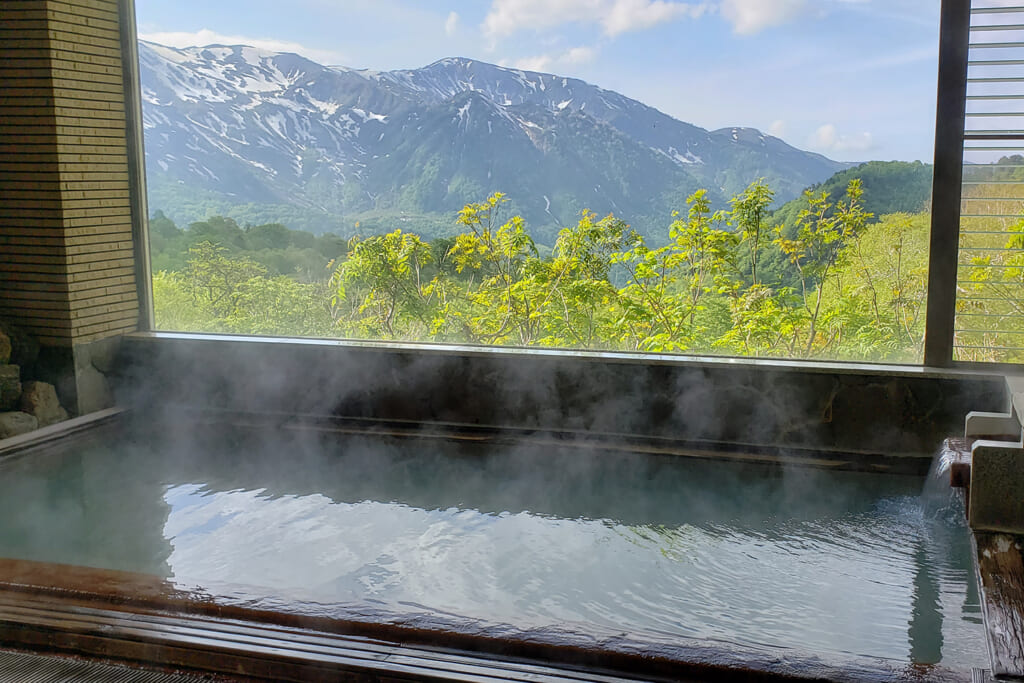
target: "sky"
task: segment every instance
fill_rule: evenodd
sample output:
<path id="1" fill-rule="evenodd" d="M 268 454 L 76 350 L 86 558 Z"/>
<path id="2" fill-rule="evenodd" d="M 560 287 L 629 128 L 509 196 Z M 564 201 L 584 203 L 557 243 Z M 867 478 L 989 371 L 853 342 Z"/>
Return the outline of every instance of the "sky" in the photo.
<path id="1" fill-rule="evenodd" d="M 175 0 L 135 0 L 139 37 L 174 47 L 215 44 L 243 44 L 300 54 L 324 64 L 381 70 L 420 67 L 449 56 L 460 56 L 512 67 L 575 77 L 639 100 L 681 120 L 709 129 L 737 126 L 755 127 L 795 146 L 844 161 L 897 160 L 931 162 L 933 154 L 940 0 L 481 0 Z"/>

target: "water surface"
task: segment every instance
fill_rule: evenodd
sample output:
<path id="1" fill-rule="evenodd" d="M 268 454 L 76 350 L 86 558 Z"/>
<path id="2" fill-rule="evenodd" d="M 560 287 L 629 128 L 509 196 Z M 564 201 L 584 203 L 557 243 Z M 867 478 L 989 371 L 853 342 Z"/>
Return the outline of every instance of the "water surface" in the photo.
<path id="1" fill-rule="evenodd" d="M 0 464 L 0 556 L 155 573 L 186 586 L 237 585 L 255 597 L 328 603 L 365 604 L 384 611 L 437 613 L 449 620 L 511 625 L 519 630 L 556 627 L 580 633 L 628 632 L 637 636 L 693 638 L 760 648 L 785 648 L 822 657 L 865 656 L 915 664 L 939 664 L 961 670 L 985 666 L 985 648 L 967 530 L 948 515 L 936 520 L 922 512 L 921 478 L 744 465 L 528 445 L 478 446 L 431 440 L 196 429 L 133 437 Z"/>

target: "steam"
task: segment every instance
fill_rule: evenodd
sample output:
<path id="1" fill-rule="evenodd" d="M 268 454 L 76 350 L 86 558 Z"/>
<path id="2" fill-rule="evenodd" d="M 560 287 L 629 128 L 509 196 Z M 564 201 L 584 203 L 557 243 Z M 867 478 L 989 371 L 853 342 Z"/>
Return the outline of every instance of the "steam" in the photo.
<path id="1" fill-rule="evenodd" d="M 579 634 L 606 634 L 624 630 L 652 639 L 691 638 L 753 647 L 790 648 L 838 657 L 852 654 L 901 660 L 909 649 L 934 653 L 944 627 L 973 643 L 947 615 L 947 626 L 926 621 L 946 602 L 957 568 L 923 561 L 919 518 L 913 513 L 919 479 L 638 455 L 598 448 L 584 435 L 481 442 L 441 440 L 425 429 L 411 439 L 375 434 L 339 434 L 336 421 L 315 428 L 288 417 L 233 428 L 223 421 L 162 423 L 143 415 L 117 450 L 100 445 L 43 461 L 23 460 L 18 475 L 0 477 L 11 489 L 40 493 L 16 477 L 61 483 L 55 496 L 37 505 L 14 498 L 27 511 L 1 510 L 10 519 L 32 525 L 23 536 L 62 541 L 40 525 L 69 526 L 67 508 L 46 509 L 53 498 L 77 504 L 76 515 L 89 542 L 59 556 L 65 561 L 162 572 L 184 588 L 199 586 L 261 605 L 269 599 L 344 606 L 346 613 L 413 614 L 515 634 L 558 627 Z M 931 598 L 915 599 L 916 586 L 932 586 Z M 554 382 L 537 386 L 538 391 L 567 390 Z M 37 559 L 54 560 L 36 546 Z M 974 662 L 943 659 L 957 667 Z M 911 643 L 907 623 L 916 624 Z"/>
<path id="2" fill-rule="evenodd" d="M 122 367 L 119 400 L 135 409 L 132 432 L 60 454 L 0 465 L 0 514 L 9 521 L 0 543 L 3 555 L 154 573 L 250 605 L 316 603 L 333 614 L 436 620 L 444 628 L 473 627 L 514 637 L 556 627 L 593 639 L 626 630 L 658 642 L 687 638 L 739 647 L 790 648 L 836 658 L 851 655 L 974 666 L 981 633 L 969 619 L 968 556 L 936 550 L 957 545 L 955 528 L 936 546 L 920 511 L 920 478 L 841 472 L 799 465 L 813 449 L 892 446 L 892 452 L 912 451 L 928 425 L 899 430 L 902 419 L 884 407 L 912 405 L 914 382 L 738 368 L 721 363 L 635 363 L 625 356 L 574 358 L 571 354 L 463 348 L 269 340 L 243 342 L 191 335 L 167 335 L 158 341 L 131 340 Z M 775 464 L 715 462 L 716 448 L 728 446 L 751 457 L 770 444 Z M 681 441 L 707 449 L 704 458 L 678 456 Z M 938 420 L 946 406 L 929 393 Z"/>

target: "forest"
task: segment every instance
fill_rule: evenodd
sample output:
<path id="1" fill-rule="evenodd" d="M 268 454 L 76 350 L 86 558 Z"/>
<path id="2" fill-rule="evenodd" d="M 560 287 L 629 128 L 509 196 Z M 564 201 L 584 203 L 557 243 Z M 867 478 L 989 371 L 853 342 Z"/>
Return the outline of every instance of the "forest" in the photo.
<path id="1" fill-rule="evenodd" d="M 929 228 L 927 167 L 872 163 L 840 174 L 775 209 L 773 190 L 763 179 L 754 182 L 722 208 L 714 208 L 706 191 L 696 190 L 666 224 L 662 235 L 643 236 L 618 217 L 585 211 L 549 245 L 536 243 L 525 220 L 509 211 L 509 198 L 499 192 L 462 208 L 447 235 L 427 239 L 402 229 L 346 239 L 334 233 L 315 235 L 276 223 L 240 226 L 231 218 L 216 216 L 181 229 L 159 211 L 149 221 L 156 324 L 162 330 L 533 347 L 918 363 L 922 360 L 926 311 Z M 966 170 L 958 283 L 956 350 L 958 361 L 1024 361 L 1024 222 L 1019 189 L 1024 159 L 1015 157 Z M 912 181 L 912 189 L 892 189 Z"/>
<path id="2" fill-rule="evenodd" d="M 773 191 L 763 180 L 754 182 L 724 209 L 713 210 L 704 190 L 696 191 L 672 218 L 660 243 L 646 240 L 621 219 L 583 211 L 575 225 L 564 227 L 551 247 L 535 244 L 523 219 L 505 212 L 507 198 L 499 193 L 463 208 L 456 217 L 457 234 L 428 241 L 402 230 L 345 241 L 332 234 L 317 236 L 276 224 L 241 227 L 229 218 L 217 217 L 180 229 L 159 212 L 150 224 L 156 321 L 159 329 L 274 335 L 610 350 L 916 362 L 922 356 L 929 222 L 927 213 L 895 213 L 877 216 L 866 210 L 862 181 L 853 177 L 837 200 L 827 190 L 807 191 L 791 221 L 779 222 L 771 210 Z"/>

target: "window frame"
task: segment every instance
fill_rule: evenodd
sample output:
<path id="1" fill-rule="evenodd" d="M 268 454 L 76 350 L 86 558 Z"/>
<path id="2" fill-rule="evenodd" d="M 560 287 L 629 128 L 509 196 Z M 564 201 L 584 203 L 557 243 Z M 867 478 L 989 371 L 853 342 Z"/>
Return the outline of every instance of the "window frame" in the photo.
<path id="1" fill-rule="evenodd" d="M 795 367 L 838 366 L 868 366 L 896 371 L 909 368 L 966 369 L 989 370 L 1002 367 L 1018 367 L 1010 363 L 985 363 L 954 360 L 954 342 L 957 270 L 961 206 L 967 87 L 968 49 L 970 38 L 971 0 L 941 0 L 934 159 L 924 352 L 922 362 L 907 364 L 875 363 L 855 361 L 679 354 L 680 363 L 719 359 L 727 362 L 759 364 L 767 361 L 791 364 Z M 161 334 L 155 327 L 146 191 L 144 134 L 135 6 L 135 0 L 120 0 L 129 157 L 136 260 L 140 307 L 139 330 L 144 333 Z M 545 352 L 553 352 L 576 356 L 592 354 L 600 356 L 607 352 L 544 348 Z M 332 344 L 349 342 L 365 346 L 366 340 L 325 340 Z M 664 354 L 652 354 L 652 362 L 664 362 Z M 493 347 L 473 346 L 474 352 L 486 352 Z M 649 354 L 625 352 L 641 358 Z M 533 349 L 516 349 L 529 354 Z M 424 346 L 436 346 L 431 342 L 423 342 Z M 513 349 L 501 347 L 505 353 Z"/>

